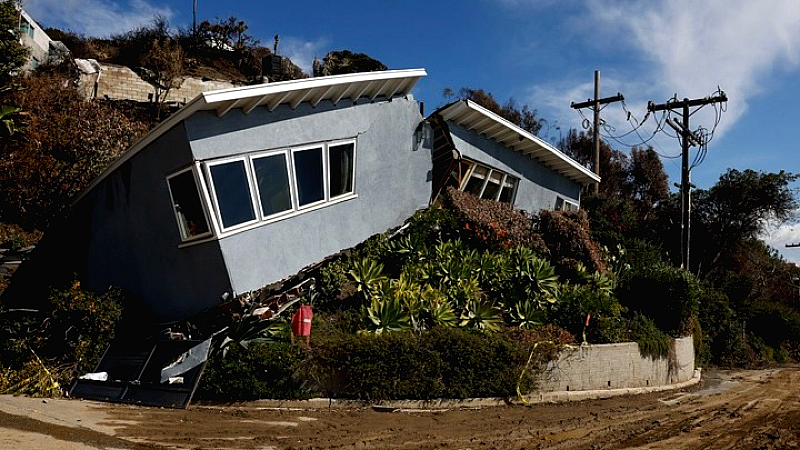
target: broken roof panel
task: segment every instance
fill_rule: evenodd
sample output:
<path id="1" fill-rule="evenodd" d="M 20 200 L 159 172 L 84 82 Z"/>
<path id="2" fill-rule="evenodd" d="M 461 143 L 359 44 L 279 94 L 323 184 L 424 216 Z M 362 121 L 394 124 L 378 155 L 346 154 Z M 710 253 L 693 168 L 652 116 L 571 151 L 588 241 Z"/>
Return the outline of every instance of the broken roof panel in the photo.
<path id="1" fill-rule="evenodd" d="M 473 131 L 540 162 L 544 165 L 572 180 L 585 184 L 600 182 L 600 177 L 542 139 L 523 129 L 493 112 L 469 100 L 459 100 L 441 108 L 433 113 L 440 115 L 445 120 L 454 122 L 464 128 Z"/>

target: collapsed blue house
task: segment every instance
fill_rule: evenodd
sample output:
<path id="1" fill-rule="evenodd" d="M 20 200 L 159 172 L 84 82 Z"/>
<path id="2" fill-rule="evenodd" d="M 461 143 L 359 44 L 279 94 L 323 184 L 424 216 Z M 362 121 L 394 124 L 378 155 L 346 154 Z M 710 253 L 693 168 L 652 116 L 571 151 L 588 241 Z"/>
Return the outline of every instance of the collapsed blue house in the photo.
<path id="1" fill-rule="evenodd" d="M 180 319 L 218 304 L 226 293 L 234 296 L 261 288 L 345 248 L 351 247 L 371 236 L 400 225 L 417 210 L 425 207 L 447 186 L 455 186 L 481 197 L 506 202 L 526 211 L 578 208 L 582 186 L 599 181 L 597 176 L 544 141 L 469 100 L 443 106 L 426 119 L 410 91 L 427 72 L 421 69 L 339 75 L 204 92 L 155 128 L 91 184 L 74 204 L 72 224 L 86 287 L 100 291 L 113 284 L 138 295 L 164 320 Z"/>

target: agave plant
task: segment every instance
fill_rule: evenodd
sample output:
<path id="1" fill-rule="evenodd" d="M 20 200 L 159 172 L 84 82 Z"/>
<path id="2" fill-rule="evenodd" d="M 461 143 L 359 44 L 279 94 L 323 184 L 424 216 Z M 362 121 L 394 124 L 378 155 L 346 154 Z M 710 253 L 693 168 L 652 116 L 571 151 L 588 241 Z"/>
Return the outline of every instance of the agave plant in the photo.
<path id="1" fill-rule="evenodd" d="M 448 327 L 455 327 L 458 323 L 458 317 L 453 308 L 452 303 L 447 300 L 446 296 L 437 289 L 431 286 L 425 286 L 420 293 L 420 300 L 421 308 L 419 316 L 420 318 L 420 329 L 424 329 L 431 328 L 435 326 Z"/>
<path id="2" fill-rule="evenodd" d="M 348 273 L 356 285 L 358 292 L 362 292 L 368 299 L 372 297 L 376 290 L 382 285 L 386 278 L 382 273 L 384 265 L 369 258 L 363 258 L 352 261 L 352 269 Z"/>
<path id="3" fill-rule="evenodd" d="M 503 323 L 500 308 L 496 307 L 494 302 L 481 299 L 474 299 L 468 303 L 461 315 L 459 326 L 468 328 L 472 328 L 484 331 L 499 331 Z"/>
<path id="4" fill-rule="evenodd" d="M 282 334 L 287 334 L 289 324 L 284 321 L 271 319 L 262 320 L 259 316 L 249 316 L 232 325 L 219 348 L 222 352 L 222 356 L 226 357 L 229 351 L 231 345 L 237 345 L 247 349 L 252 345 L 273 342 L 275 338 Z"/>
<path id="5" fill-rule="evenodd" d="M 488 291 L 492 291 L 499 290 L 503 280 L 507 279 L 509 274 L 508 267 L 504 262 L 504 258 L 500 255 L 489 252 L 484 252 L 477 261 L 476 275 L 481 286 Z"/>
<path id="6" fill-rule="evenodd" d="M 538 295 L 543 295 L 543 299 L 550 301 L 554 298 L 552 294 L 558 286 L 558 277 L 555 273 L 555 269 L 545 260 L 537 256 L 531 249 L 524 247 L 516 247 L 510 251 L 506 262 L 509 272 L 507 292 L 508 296 L 516 301 L 534 298 Z"/>
<path id="7" fill-rule="evenodd" d="M 449 328 L 455 327 L 458 323 L 459 319 L 450 303 L 446 301 L 441 302 L 441 303 L 428 307 L 425 311 L 426 316 L 432 326 L 437 326 Z"/>
<path id="8" fill-rule="evenodd" d="M 411 326 L 409 314 L 404 309 L 397 298 L 378 298 L 376 297 L 371 300 L 370 305 L 365 307 L 364 331 L 379 334 L 387 332 L 408 330 Z"/>
<path id="9" fill-rule="evenodd" d="M 539 301 L 532 299 L 526 299 L 516 303 L 511 311 L 512 323 L 520 328 L 527 329 L 532 329 L 542 324 L 545 318 L 545 313 Z"/>
<path id="10" fill-rule="evenodd" d="M 603 294 L 608 296 L 612 295 L 616 286 L 616 282 L 613 273 L 608 273 L 598 272 L 590 273 L 584 264 L 579 262 L 575 265 L 574 269 L 578 277 L 582 282 L 591 286 Z"/>

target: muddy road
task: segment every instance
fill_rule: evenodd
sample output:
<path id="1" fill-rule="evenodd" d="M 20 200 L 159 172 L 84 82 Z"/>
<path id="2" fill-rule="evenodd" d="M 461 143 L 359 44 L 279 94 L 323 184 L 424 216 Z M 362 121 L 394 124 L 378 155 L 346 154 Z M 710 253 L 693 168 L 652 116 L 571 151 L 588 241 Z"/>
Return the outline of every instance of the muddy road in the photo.
<path id="1" fill-rule="evenodd" d="M 569 403 L 502 407 L 469 410 L 377 412 L 371 409 L 351 410 L 291 410 L 266 408 L 256 403 L 223 406 L 196 405 L 188 411 L 89 403 L 92 414 L 103 414 L 94 431 L 84 428 L 80 437 L 66 438 L 64 427 L 40 422 L 37 430 L 35 417 L 16 427 L 22 432 L 49 435 L 57 439 L 66 439 L 77 445 L 83 442 L 94 448 L 279 449 L 625 449 L 629 448 L 670 449 L 787 449 L 800 447 L 800 368 L 776 370 L 705 373 L 702 384 L 690 390 Z M 0 414 L 0 449 L 4 437 L 14 432 L 14 424 L 6 425 L 8 417 Z"/>

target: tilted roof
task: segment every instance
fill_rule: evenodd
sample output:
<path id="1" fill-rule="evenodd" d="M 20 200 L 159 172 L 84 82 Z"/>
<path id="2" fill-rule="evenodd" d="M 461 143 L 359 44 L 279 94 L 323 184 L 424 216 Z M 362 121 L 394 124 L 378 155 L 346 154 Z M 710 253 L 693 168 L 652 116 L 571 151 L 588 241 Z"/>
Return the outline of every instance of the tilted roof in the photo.
<path id="1" fill-rule="evenodd" d="M 294 80 L 203 92 L 191 100 L 182 108 L 162 122 L 137 142 L 87 187 L 74 202 L 78 201 L 111 173 L 174 126 L 199 111 L 214 111 L 220 118 L 233 109 L 241 109 L 246 115 L 261 105 L 271 111 L 281 105 L 287 105 L 293 109 L 305 101 L 316 107 L 321 101 L 331 101 L 335 104 L 344 99 L 354 102 L 362 98 L 372 101 L 379 97 L 388 98 L 407 95 L 419 79 L 427 75 L 425 69 L 408 69 L 346 74 Z"/>
<path id="2" fill-rule="evenodd" d="M 570 157 L 540 138 L 487 109 L 470 100 L 459 100 L 443 107 L 432 114 L 439 114 L 445 120 L 454 122 L 464 128 L 485 136 L 511 149 L 538 161 L 545 166 L 572 180 L 585 184 L 600 182 L 600 177 Z"/>

